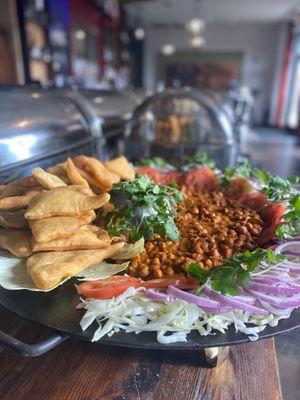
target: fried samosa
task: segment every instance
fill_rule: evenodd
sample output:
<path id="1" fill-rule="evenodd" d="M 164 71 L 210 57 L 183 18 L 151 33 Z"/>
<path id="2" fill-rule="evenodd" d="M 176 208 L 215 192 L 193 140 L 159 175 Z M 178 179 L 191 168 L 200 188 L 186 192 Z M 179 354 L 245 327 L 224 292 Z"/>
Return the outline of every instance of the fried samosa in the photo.
<path id="1" fill-rule="evenodd" d="M 114 173 L 110 171 L 98 160 L 94 158 L 81 155 L 82 156 L 77 156 L 74 160 L 75 165 L 82 171 L 88 173 L 82 176 L 87 180 L 86 176 L 91 176 L 95 182 L 88 182 L 95 186 L 99 186 L 103 191 L 107 191 L 111 189 L 112 185 L 120 181 L 120 177 Z"/>
<path id="2" fill-rule="evenodd" d="M 45 218 L 46 219 L 29 220 L 29 225 L 31 229 L 35 242 L 39 243 L 48 242 L 57 239 L 65 238 L 70 236 L 76 233 L 81 227 L 90 223 L 96 218 L 96 213 L 92 210 L 79 216 L 71 217 L 65 216 Z"/>
<path id="3" fill-rule="evenodd" d="M 21 178 L 6 185 L 0 193 L 0 199 L 18 196 L 21 196 L 34 189 L 36 189 L 41 190 L 42 188 L 33 176 L 26 176 L 28 177 Z"/>
<path id="4" fill-rule="evenodd" d="M 25 218 L 30 219 L 35 219 L 48 218 L 54 216 L 78 216 L 87 211 L 99 208 L 109 201 L 110 197 L 107 193 L 101 195 L 87 196 L 66 187 L 59 187 L 48 191 L 42 192 L 33 198 L 30 202 L 26 213 L 25 214 Z"/>
<path id="5" fill-rule="evenodd" d="M 0 215 L 0 226 L 1 226 L 7 229 L 21 229 L 26 228 L 28 227 L 28 223 L 24 216 L 24 214 L 26 210 L 25 209 L 21 209 L 14 212 L 8 212 L 4 215 Z"/>
<path id="6" fill-rule="evenodd" d="M 34 282 L 38 288 L 45 290 L 49 289 L 57 284 L 64 279 L 69 278 L 78 274 L 85 269 L 91 266 L 99 263 L 105 259 L 111 257 L 124 246 L 124 242 L 119 242 L 104 249 L 92 250 L 82 250 L 61 252 L 63 251 L 41 253 L 35 254 L 28 258 L 26 263 L 28 271 Z"/>
<path id="7" fill-rule="evenodd" d="M 72 184 L 77 185 L 85 186 L 89 187 L 89 185 L 86 179 L 84 179 L 80 172 L 73 162 L 71 158 L 68 158 L 66 164 L 66 171 L 69 179 Z"/>
<path id="8" fill-rule="evenodd" d="M 7 210 L 20 209 L 25 207 L 29 204 L 30 200 L 38 194 L 40 193 L 40 190 L 29 190 L 28 192 L 22 195 L 17 196 L 7 197 L 0 199 L 0 210 Z"/>
<path id="9" fill-rule="evenodd" d="M 66 162 L 62 162 L 64 163 L 60 163 L 48 168 L 47 171 L 49 173 L 58 177 L 63 180 L 66 184 L 69 184 L 70 182 L 67 175 L 66 168 Z"/>
<path id="10" fill-rule="evenodd" d="M 47 172 L 41 168 L 37 167 L 32 170 L 32 174 L 35 178 L 38 183 L 44 188 L 49 190 L 58 187 L 66 186 L 66 184 L 63 180 L 56 176 L 48 172 Z"/>
<path id="11" fill-rule="evenodd" d="M 32 254 L 31 245 L 31 232 L 28 230 L 10 229 L 8 230 L 4 229 L 0 229 L 0 248 L 5 249 L 17 257 L 23 258 L 24 257 L 28 257 Z"/>
<path id="12" fill-rule="evenodd" d="M 124 156 L 121 156 L 114 159 L 104 162 L 104 166 L 110 171 L 117 175 L 122 179 L 129 180 L 133 180 L 135 176 L 135 172 L 132 166 Z"/>
<path id="13" fill-rule="evenodd" d="M 105 248 L 109 246 L 111 241 L 109 236 L 107 232 L 103 229 L 95 226 L 84 226 L 78 230 L 75 234 L 66 238 L 57 239 L 42 243 L 39 243 L 32 239 L 32 248 L 34 252 L 41 251 L 60 251 L 77 250 L 98 249 Z"/>

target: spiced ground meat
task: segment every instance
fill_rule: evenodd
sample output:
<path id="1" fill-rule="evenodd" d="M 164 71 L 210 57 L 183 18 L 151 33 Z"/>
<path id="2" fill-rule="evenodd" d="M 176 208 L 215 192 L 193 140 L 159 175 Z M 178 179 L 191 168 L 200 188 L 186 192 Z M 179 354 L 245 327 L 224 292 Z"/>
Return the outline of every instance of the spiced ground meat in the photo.
<path id="1" fill-rule="evenodd" d="M 198 190 L 194 188 L 184 188 L 183 192 L 185 201 L 178 206 L 175 221 L 180 233 L 180 241 L 169 241 L 156 235 L 152 240 L 146 243 L 144 251 L 133 259 L 126 272 L 132 276 L 148 279 L 179 276 L 186 276 L 185 266 L 194 261 L 206 269 L 222 265 L 220 259 L 232 257 L 233 253 L 256 249 L 263 223 L 256 211 L 243 206 L 220 191 L 208 192 Z"/>

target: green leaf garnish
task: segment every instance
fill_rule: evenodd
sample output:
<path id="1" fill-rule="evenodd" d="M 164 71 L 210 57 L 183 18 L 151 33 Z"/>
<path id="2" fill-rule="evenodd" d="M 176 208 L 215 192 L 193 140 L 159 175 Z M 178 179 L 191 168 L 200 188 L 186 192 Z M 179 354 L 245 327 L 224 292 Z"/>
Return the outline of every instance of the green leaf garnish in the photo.
<path id="1" fill-rule="evenodd" d="M 272 251 L 259 248 L 252 252 L 248 251 L 234 254 L 231 258 L 221 260 L 224 264 L 219 267 L 215 267 L 209 270 L 204 269 L 196 263 L 192 263 L 186 267 L 187 273 L 193 278 L 199 281 L 199 282 L 203 288 L 210 280 L 213 289 L 224 294 L 228 294 L 233 296 L 238 293 L 238 285 L 245 286 L 249 286 L 251 279 L 251 274 L 260 264 L 263 260 L 269 267 L 274 263 L 283 261 L 286 257 L 283 255 L 277 255 Z"/>
<path id="2" fill-rule="evenodd" d="M 162 157 L 152 157 L 154 158 L 146 159 L 142 159 L 139 163 L 140 166 L 147 166 L 153 168 L 163 168 L 168 165 L 169 165 L 168 161 Z"/>
<path id="3" fill-rule="evenodd" d="M 178 168 L 181 169 L 184 167 L 187 168 L 195 168 L 201 166 L 206 166 L 213 170 L 217 170 L 217 166 L 213 160 L 209 159 L 206 153 L 202 151 L 197 151 L 193 156 L 189 156 L 184 158 L 182 162 L 179 164 Z"/>
<path id="4" fill-rule="evenodd" d="M 155 184 L 148 176 L 138 174 L 133 181 L 124 181 L 114 185 L 112 189 L 118 192 L 129 200 L 118 209 L 108 212 L 104 218 L 104 223 L 110 235 L 119 236 L 122 234 L 128 236 L 131 241 L 135 241 L 143 237 L 147 240 L 152 239 L 155 233 L 172 240 L 179 240 L 179 232 L 174 220 L 174 206 L 183 200 L 182 193 L 174 187 Z"/>
<path id="5" fill-rule="evenodd" d="M 289 238 L 300 234 L 300 194 L 294 194 L 290 196 L 288 207 L 289 211 L 283 216 L 284 223 L 279 226 L 276 230 L 276 235 L 281 238 Z"/>

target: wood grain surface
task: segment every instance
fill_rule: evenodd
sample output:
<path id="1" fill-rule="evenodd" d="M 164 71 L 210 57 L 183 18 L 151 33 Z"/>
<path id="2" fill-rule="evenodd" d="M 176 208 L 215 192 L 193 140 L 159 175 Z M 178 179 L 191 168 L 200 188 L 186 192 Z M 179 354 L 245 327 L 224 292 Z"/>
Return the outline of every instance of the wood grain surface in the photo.
<path id="1" fill-rule="evenodd" d="M 280 400 L 281 397 L 273 339 L 232 347 L 225 361 L 214 369 L 204 368 L 204 360 L 201 352 L 171 352 L 135 350 L 103 346 L 71 339 L 55 349 L 37 358 L 32 359 L 20 357 L 0 346 L 0 400 L 7 400 L 57 400 L 87 400 L 91 399 L 108 400 L 199 400 Z M 46 338 L 52 331 L 25 322 L 0 308 L 0 329 L 26 342 L 33 343 Z"/>

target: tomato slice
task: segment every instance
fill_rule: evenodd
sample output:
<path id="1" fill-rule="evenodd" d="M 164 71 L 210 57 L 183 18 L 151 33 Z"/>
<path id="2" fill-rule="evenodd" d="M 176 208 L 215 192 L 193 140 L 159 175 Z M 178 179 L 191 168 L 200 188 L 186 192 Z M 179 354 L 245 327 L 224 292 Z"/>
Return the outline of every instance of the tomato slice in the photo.
<path id="1" fill-rule="evenodd" d="M 181 289 L 191 289 L 196 288 L 199 286 L 199 282 L 192 278 L 182 278 L 178 279 L 174 278 L 175 279 L 156 279 L 150 280 L 143 282 L 142 286 L 148 289 L 165 289 L 169 286 L 174 286 Z"/>
<path id="2" fill-rule="evenodd" d="M 146 175 L 156 183 L 159 184 L 161 179 L 161 175 L 160 172 L 159 172 L 153 168 L 149 167 L 140 167 L 136 172 L 140 174 L 144 174 Z"/>
<path id="3" fill-rule="evenodd" d="M 266 197 L 263 193 L 257 191 L 246 194 L 244 194 L 239 200 L 240 203 L 250 208 L 258 211 L 262 209 L 267 205 L 268 201 Z"/>
<path id="4" fill-rule="evenodd" d="M 240 199 L 245 195 L 249 193 L 252 190 L 250 182 L 246 178 L 238 177 L 237 178 L 231 179 L 229 185 L 227 189 L 227 194 L 231 197 L 235 199 Z"/>
<path id="5" fill-rule="evenodd" d="M 194 186 L 200 189 L 211 190 L 215 189 L 219 184 L 219 178 L 216 173 L 209 168 L 207 167 L 201 167 L 194 169 L 189 172 L 184 176 L 183 180 L 183 184 L 187 186 Z"/>
<path id="6" fill-rule="evenodd" d="M 172 183 L 174 181 L 176 181 L 178 185 L 179 184 L 181 183 L 182 175 L 182 173 L 175 171 L 171 171 L 163 174 L 161 174 L 160 183 L 160 184 L 165 185 Z"/>
<path id="7" fill-rule="evenodd" d="M 79 285 L 79 292 L 84 296 L 88 298 L 103 299 L 109 299 L 120 295 L 126 291 L 130 287 L 137 287 L 141 286 L 142 280 L 133 277 L 123 276 L 113 276 L 108 278 L 96 281 L 85 282 Z"/>
<path id="8" fill-rule="evenodd" d="M 267 243 L 272 240 L 275 236 L 275 232 L 277 228 L 281 222 L 282 218 L 285 213 L 285 209 L 284 208 L 281 204 L 277 203 L 273 203 L 268 205 L 261 210 L 260 211 L 260 215 L 263 221 L 265 222 L 266 226 L 261 235 L 260 240 L 260 245 Z"/>

